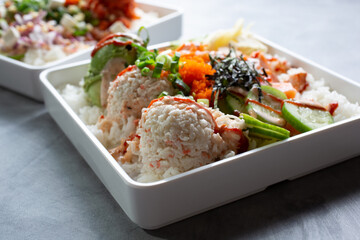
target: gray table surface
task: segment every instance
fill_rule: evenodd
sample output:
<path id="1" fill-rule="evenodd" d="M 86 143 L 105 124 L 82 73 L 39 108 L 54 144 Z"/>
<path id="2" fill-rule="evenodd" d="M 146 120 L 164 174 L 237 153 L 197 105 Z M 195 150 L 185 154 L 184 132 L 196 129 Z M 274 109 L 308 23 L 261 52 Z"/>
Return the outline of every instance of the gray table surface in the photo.
<path id="1" fill-rule="evenodd" d="M 36 102 L 0 87 L 0 239 L 360 239 L 360 156 L 337 165 L 290 182 L 279 183 L 260 193 L 157 230 L 150 231 L 142 229 L 131 222 L 87 164 L 48 114 L 43 104 Z M 252 1 L 217 1 L 163 0 L 164 3 L 179 5 L 185 10 L 183 37 L 188 38 L 223 28 L 231 27 L 238 18 L 245 18 L 247 23 L 254 22 L 253 31 L 289 49 L 354 80 L 359 81 L 360 2 L 355 0 L 275 1 L 258 0 Z"/>

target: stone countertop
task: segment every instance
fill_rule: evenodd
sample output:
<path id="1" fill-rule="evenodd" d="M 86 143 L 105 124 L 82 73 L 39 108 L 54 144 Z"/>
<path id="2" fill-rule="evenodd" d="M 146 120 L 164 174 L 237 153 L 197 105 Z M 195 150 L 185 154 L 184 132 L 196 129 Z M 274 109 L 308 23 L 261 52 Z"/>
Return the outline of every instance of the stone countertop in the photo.
<path id="1" fill-rule="evenodd" d="M 157 230 L 145 230 L 132 223 L 47 112 L 43 104 L 36 102 L 0 87 L 0 239 L 360 239 L 360 156 L 293 181 L 283 182 L 272 186 L 265 191 L 162 228 Z M 355 0 L 276 1 L 257 0 L 253 1 L 189 1 L 162 0 L 167 4 L 178 5 L 184 9 L 184 19 L 183 38 L 190 38 L 220 29 L 232 27 L 238 18 L 244 18 L 246 23 L 254 22 L 253 31 L 278 44 L 358 82 L 360 42 L 360 2 Z"/>

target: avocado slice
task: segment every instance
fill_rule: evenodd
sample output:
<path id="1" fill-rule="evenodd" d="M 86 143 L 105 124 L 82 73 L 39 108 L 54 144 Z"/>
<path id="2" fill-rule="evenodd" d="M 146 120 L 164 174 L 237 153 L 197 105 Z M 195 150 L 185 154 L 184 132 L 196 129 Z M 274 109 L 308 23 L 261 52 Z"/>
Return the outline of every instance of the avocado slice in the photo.
<path id="1" fill-rule="evenodd" d="M 116 66 L 119 72 L 121 71 L 129 65 L 133 65 L 138 56 L 138 50 L 137 45 L 143 45 L 142 41 L 132 35 L 128 34 L 115 34 L 114 37 L 110 37 L 104 41 L 100 41 L 97 47 L 95 47 L 88 72 L 84 79 L 85 80 L 84 87 L 86 94 L 87 92 L 88 99 L 91 103 L 100 107 L 101 107 L 101 93 L 107 93 L 107 89 L 103 90 L 101 89 L 102 85 L 101 82 L 103 79 L 102 72 L 107 63 L 112 59 L 116 58 L 120 58 L 124 61 L 124 65 Z M 104 84 L 104 86 L 108 86 L 108 84 Z"/>
<path id="2" fill-rule="evenodd" d="M 270 124 L 263 122 L 244 113 L 240 113 L 240 118 L 244 120 L 249 129 L 249 135 L 252 136 L 264 139 L 268 139 L 277 141 L 278 140 L 283 140 L 290 137 L 290 132 L 287 130 L 283 128 Z"/>

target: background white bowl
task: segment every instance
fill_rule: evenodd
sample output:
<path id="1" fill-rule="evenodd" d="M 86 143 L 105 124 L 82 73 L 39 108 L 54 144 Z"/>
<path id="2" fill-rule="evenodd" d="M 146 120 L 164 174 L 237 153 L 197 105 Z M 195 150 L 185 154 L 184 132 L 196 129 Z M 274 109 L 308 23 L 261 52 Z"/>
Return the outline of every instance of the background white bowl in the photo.
<path id="1" fill-rule="evenodd" d="M 93 48 L 92 47 L 85 50 L 79 51 L 64 58 L 41 66 L 35 66 L 0 55 L 0 86 L 2 86 L 34 99 L 40 101 L 44 100 L 43 99 L 40 88 L 39 77 L 40 72 L 46 69 L 64 64 L 67 64 L 91 58 L 90 54 Z M 145 11 L 145 12 L 152 11 L 159 13 L 160 18 L 156 21 L 146 25 L 150 36 L 150 44 L 154 44 L 178 39 L 181 35 L 182 31 L 182 10 L 173 7 L 160 4 L 151 4 L 140 1 L 137 1 L 138 7 Z"/>

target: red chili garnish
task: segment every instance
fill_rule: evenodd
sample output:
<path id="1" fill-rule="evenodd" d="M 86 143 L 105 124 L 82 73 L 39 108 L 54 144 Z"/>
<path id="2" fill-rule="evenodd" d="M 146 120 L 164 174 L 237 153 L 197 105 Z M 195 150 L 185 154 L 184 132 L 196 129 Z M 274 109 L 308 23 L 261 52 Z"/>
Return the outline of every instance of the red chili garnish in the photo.
<path id="1" fill-rule="evenodd" d="M 258 105 L 263 107 L 264 108 L 265 108 L 280 115 L 281 115 L 281 112 L 276 110 L 271 107 L 261 103 L 255 100 L 249 99 L 247 99 L 245 103 L 246 104 L 248 104 L 250 102 Z"/>
<path id="2" fill-rule="evenodd" d="M 284 102 L 285 102 L 296 105 L 297 106 L 302 107 L 306 107 L 311 109 L 315 109 L 319 110 L 326 111 L 326 109 L 320 105 L 314 102 L 306 102 L 302 101 L 302 102 L 294 100 L 285 100 L 282 102 L 281 109 L 283 106 Z"/>
<path id="3" fill-rule="evenodd" d="M 338 102 L 334 102 L 336 103 L 330 103 L 329 106 L 329 113 L 333 116 L 335 111 L 338 107 L 339 103 L 338 105 Z"/>
<path id="4" fill-rule="evenodd" d="M 137 66 L 135 65 L 131 65 L 129 66 L 120 72 L 117 76 L 118 77 L 119 77 L 125 73 L 129 71 L 131 71 Z"/>

